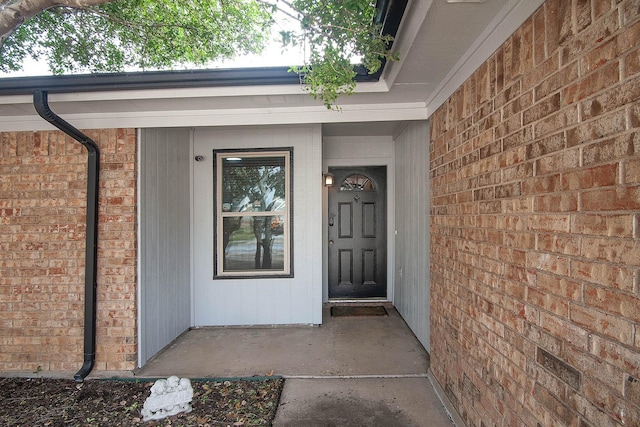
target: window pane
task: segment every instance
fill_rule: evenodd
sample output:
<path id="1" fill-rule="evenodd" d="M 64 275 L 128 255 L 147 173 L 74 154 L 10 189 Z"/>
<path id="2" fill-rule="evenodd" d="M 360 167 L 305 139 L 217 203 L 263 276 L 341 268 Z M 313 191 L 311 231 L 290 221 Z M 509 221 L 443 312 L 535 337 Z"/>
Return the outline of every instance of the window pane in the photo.
<path id="1" fill-rule="evenodd" d="M 292 257 L 291 244 L 292 240 L 290 195 L 292 184 L 291 178 L 292 156 L 292 148 L 280 148 L 271 150 L 249 151 L 214 150 L 215 163 L 216 195 L 215 267 L 214 276 L 221 278 L 231 278 L 267 276 L 292 277 L 291 261 Z"/>
<path id="2" fill-rule="evenodd" d="M 282 211 L 286 210 L 285 195 L 285 156 L 266 156 L 264 157 L 228 157 L 223 159 L 222 166 L 222 212 L 259 212 Z"/>
<path id="3" fill-rule="evenodd" d="M 223 243 L 224 247 L 223 270 L 227 272 L 235 272 L 262 270 L 269 270 L 284 271 L 284 216 L 243 216 L 241 217 L 223 217 Z"/>
<path id="4" fill-rule="evenodd" d="M 355 174 L 348 177 L 341 183 L 340 188 L 341 191 L 375 191 L 375 187 L 371 179 L 363 175 Z"/>

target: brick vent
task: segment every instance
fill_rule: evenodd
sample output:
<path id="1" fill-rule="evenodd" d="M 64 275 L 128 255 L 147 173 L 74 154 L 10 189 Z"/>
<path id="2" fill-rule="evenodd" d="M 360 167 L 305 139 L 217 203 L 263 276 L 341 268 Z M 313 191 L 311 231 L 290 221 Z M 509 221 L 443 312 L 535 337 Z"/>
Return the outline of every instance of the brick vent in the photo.
<path id="1" fill-rule="evenodd" d="M 640 3 L 636 0 L 549 0 L 490 57 L 432 116 L 430 153 L 431 205 L 431 370 L 469 426 L 556 425 L 587 426 L 640 425 L 640 138 Z"/>
<path id="2" fill-rule="evenodd" d="M 86 176 L 87 151 L 77 142 L 59 131 L 0 133 L 0 341 L 0 372 L 76 371 L 82 365 L 83 354 Z M 137 356 L 136 313 L 136 135 L 134 128 L 85 131 L 101 148 L 99 208 L 97 352 L 95 370 L 129 370 L 134 368 Z"/>

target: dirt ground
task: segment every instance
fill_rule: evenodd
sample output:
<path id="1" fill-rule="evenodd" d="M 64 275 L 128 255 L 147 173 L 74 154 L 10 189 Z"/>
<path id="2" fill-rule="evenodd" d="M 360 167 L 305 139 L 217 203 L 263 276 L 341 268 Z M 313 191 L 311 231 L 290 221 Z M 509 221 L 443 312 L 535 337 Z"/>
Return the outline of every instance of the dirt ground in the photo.
<path id="1" fill-rule="evenodd" d="M 144 403 L 150 392 L 153 381 L 144 380 L 87 380 L 81 384 L 70 380 L 39 378 L 0 378 L 0 425 L 7 426 L 157 426 L 271 426 L 285 380 L 275 378 L 255 380 L 211 381 L 192 380 L 194 394 L 191 412 L 179 414 L 162 420 L 143 422 L 141 412 Z"/>

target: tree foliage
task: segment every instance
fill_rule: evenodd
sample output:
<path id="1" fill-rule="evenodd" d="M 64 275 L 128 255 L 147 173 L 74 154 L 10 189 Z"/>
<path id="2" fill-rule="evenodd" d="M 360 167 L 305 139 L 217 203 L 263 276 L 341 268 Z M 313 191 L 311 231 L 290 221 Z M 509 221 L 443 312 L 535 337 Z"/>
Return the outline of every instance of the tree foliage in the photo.
<path id="1" fill-rule="evenodd" d="M 321 98 L 328 107 L 333 106 L 339 95 L 351 93 L 355 88 L 355 72 L 352 63 L 353 58 L 360 58 L 362 64 L 370 74 L 377 72 L 386 60 L 397 60 L 397 54 L 392 54 L 390 48 L 393 37 L 382 34 L 382 25 L 374 21 L 376 13 L 375 2 L 364 0 L 294 0 L 289 4 L 296 12 L 301 25 L 301 33 L 286 31 L 281 32 L 283 43 L 301 44 L 306 46 L 308 53 L 306 64 L 292 67 L 293 71 L 297 72 L 304 77 L 303 81 L 314 98 Z"/>
<path id="2" fill-rule="evenodd" d="M 26 57 L 45 58 L 52 72 L 56 74 L 81 71 L 92 72 L 122 71 L 132 67 L 144 70 L 174 68 L 188 64 L 203 65 L 210 61 L 258 51 L 264 46 L 268 36 L 267 30 L 272 25 L 271 8 L 263 4 L 241 0 L 206 1 L 140 0 L 117 0 L 97 5 L 78 7 L 62 6 L 52 7 L 30 19 L 19 27 L 5 40 L 0 51 L 0 70 L 19 70 Z"/>
<path id="3" fill-rule="evenodd" d="M 306 52 L 305 64 L 293 64 L 292 71 L 297 72 L 312 95 L 331 107 L 339 95 L 351 93 L 355 87 L 355 73 L 350 60 L 358 57 L 369 72 L 375 73 L 385 60 L 395 60 L 389 49 L 392 37 L 382 35 L 380 25 L 374 22 L 375 4 L 373 0 L 78 0 L 0 0 L 0 72 L 20 70 L 26 58 L 45 59 L 54 75 L 75 72 L 116 72 L 134 68 L 143 70 L 184 68 L 192 65 L 203 66 L 210 62 L 261 51 L 268 42 L 276 13 L 283 13 L 299 23 L 299 29 L 285 29 L 280 32 L 283 45 L 298 45 Z"/>

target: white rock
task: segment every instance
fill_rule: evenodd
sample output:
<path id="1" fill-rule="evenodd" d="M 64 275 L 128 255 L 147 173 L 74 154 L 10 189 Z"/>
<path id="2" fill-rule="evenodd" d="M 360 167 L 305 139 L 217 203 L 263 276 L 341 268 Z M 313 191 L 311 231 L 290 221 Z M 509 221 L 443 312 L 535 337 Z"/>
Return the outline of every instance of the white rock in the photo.
<path id="1" fill-rule="evenodd" d="M 180 379 L 175 376 L 171 376 L 167 380 L 161 379 L 157 380 L 151 388 L 151 393 L 144 403 L 141 413 L 145 422 L 151 420 L 157 420 L 183 412 L 191 412 L 192 409 L 190 403 L 193 397 L 193 390 L 189 378 L 184 378 Z"/>

